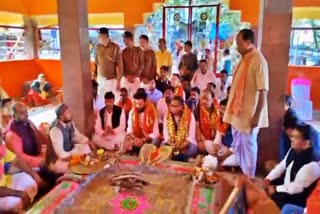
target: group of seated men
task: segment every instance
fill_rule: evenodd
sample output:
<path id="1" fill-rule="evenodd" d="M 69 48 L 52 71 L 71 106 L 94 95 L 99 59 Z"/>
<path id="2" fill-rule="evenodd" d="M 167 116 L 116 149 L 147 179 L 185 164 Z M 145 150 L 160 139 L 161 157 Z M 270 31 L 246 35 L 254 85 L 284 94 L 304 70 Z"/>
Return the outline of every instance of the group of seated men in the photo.
<path id="1" fill-rule="evenodd" d="M 0 168 L 3 169 L 0 178 L 8 181 L 1 184 L 6 190 L 0 195 L 7 205 L 0 209 L 12 211 L 20 210 L 26 207 L 37 192 L 37 186 L 47 184 L 54 184 L 58 177 L 68 172 L 68 165 L 73 156 L 89 153 L 98 147 L 123 153 L 137 154 L 142 146 L 147 143 L 152 143 L 156 145 L 171 145 L 174 149 L 174 160 L 187 161 L 195 157 L 200 152 L 204 153 L 211 152 L 208 145 L 212 143 L 218 144 L 222 142 L 223 136 L 228 128 L 222 121 L 222 111 L 214 97 L 214 92 L 209 88 L 204 90 L 200 99 L 199 89 L 193 88 L 190 93 L 189 105 L 186 105 L 184 100 L 185 92 L 182 87 L 179 75 L 173 75 L 170 85 L 164 87 L 163 96 L 161 91 L 161 96 L 152 96 L 156 86 L 155 81 L 150 81 L 147 90 L 139 88 L 133 96 L 134 99 L 132 103 L 125 88 L 120 90 L 121 99 L 115 106 L 115 95 L 111 92 L 107 92 L 104 97 L 104 107 L 96 111 L 95 132 L 91 140 L 79 132 L 72 120 L 72 111 L 65 102 L 55 109 L 56 119 L 51 125 L 47 136 L 37 128 L 29 118 L 27 108 L 22 102 L 13 102 L 10 108 L 12 117 L 2 130 L 4 143 L 2 147 L 3 151 L 0 157 L 3 163 Z M 12 174 L 11 167 L 15 165 L 27 172 L 20 175 L 22 179 L 35 181 L 37 182 L 26 182 L 24 187 L 13 186 L 8 176 Z M 98 96 L 94 87 L 94 99 L 96 105 Z M 18 161 L 14 161 L 11 156 L 19 157 Z M 220 105 L 227 104 L 225 99 Z M 197 112 L 194 117 L 193 110 Z M 197 142 L 202 142 L 199 147 Z M 18 163 L 25 164 L 21 167 Z M 30 189 L 34 190 L 31 195 Z"/>
<path id="2" fill-rule="evenodd" d="M 138 154 L 141 147 L 148 142 L 158 146 L 168 145 L 173 148 L 172 160 L 190 161 L 200 154 L 217 156 L 220 164 L 224 166 L 237 166 L 236 152 L 233 148 L 232 142 L 231 127 L 222 121 L 227 99 L 219 101 L 215 98 L 214 92 L 209 86 L 201 92 L 196 86 L 190 90 L 190 97 L 186 102 L 183 98 L 185 94 L 182 88 L 179 75 L 172 75 L 171 84 L 164 87 L 163 96 L 155 101 L 152 93 L 155 89 L 155 83 L 150 81 L 148 89 L 139 88 L 133 96 L 133 102 L 128 96 L 127 92 L 124 88 L 120 90 L 121 97 L 115 106 L 115 95 L 111 92 L 107 92 L 104 97 L 104 105 L 101 109 L 96 111 L 95 132 L 91 140 L 79 132 L 72 120 L 72 110 L 64 103 L 58 106 L 55 111 L 57 117 L 50 127 L 49 136 L 43 135 L 28 118 L 27 107 L 22 103 L 13 103 L 11 110 L 13 117 L 3 131 L 3 137 L 5 144 L 1 143 L 0 150 L 0 190 L 1 210 L 19 211 L 27 206 L 37 193 L 37 188 L 44 184 L 53 183 L 60 176 L 68 172 L 68 164 L 73 156 L 89 153 L 97 147 L 129 154 Z M 284 128 L 283 135 L 287 135 L 290 140 L 290 145 L 281 161 L 269 174 L 265 179 L 266 189 L 270 196 L 280 208 L 287 204 L 292 204 L 305 207 L 307 198 L 314 187 L 320 175 L 318 152 L 319 145 L 315 138 L 316 133 L 312 127 L 299 121 L 293 123 L 291 117 L 285 116 L 283 124 Z M 286 115 L 293 111 L 286 105 Z M 46 144 L 46 152 L 41 148 Z M 25 181 L 22 186 L 21 180 Z"/>

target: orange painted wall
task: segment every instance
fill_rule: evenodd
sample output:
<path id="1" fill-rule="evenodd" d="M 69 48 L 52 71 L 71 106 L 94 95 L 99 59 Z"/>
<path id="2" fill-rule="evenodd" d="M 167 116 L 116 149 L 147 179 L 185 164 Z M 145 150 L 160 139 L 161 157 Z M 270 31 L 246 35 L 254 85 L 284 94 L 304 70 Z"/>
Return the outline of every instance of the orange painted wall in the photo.
<path id="1" fill-rule="evenodd" d="M 162 0 L 119 0 L 115 1 L 107 0 L 88 0 L 88 13 L 114 13 L 121 12 L 125 13 L 125 26 L 129 26 L 133 27 L 136 24 L 143 24 L 143 14 L 147 12 L 153 12 L 153 3 L 162 2 Z M 57 0 L 45 0 L 45 5 L 43 0 L 29 0 L 29 5 L 30 5 L 27 9 L 27 14 L 31 15 L 57 14 Z"/>
<path id="2" fill-rule="evenodd" d="M 320 6 L 320 0 L 295 0 L 293 1 L 294 7 L 316 7 Z"/>
<path id="3" fill-rule="evenodd" d="M 26 4 L 22 1 L 24 0 L 0 0 L 0 9 L 1 11 L 5 11 L 17 13 L 21 13 L 25 14 L 27 13 L 25 5 Z"/>
<path id="4" fill-rule="evenodd" d="M 10 97 L 16 98 L 21 96 L 24 82 L 30 80 L 37 78 L 38 72 L 36 69 L 35 62 L 32 60 L 23 60 L 19 61 L 15 61 L 1 62 L 0 65 L 0 77 L 2 81 L 2 86 L 6 91 Z"/>
<path id="5" fill-rule="evenodd" d="M 310 98 L 313 102 L 313 108 L 319 110 L 320 110 L 320 67 L 313 67 L 295 66 L 289 66 L 288 79 L 288 93 L 291 93 L 291 80 L 298 77 L 302 77 L 311 80 L 311 93 Z"/>
<path id="6" fill-rule="evenodd" d="M 257 26 L 259 22 L 260 4 L 260 0 L 230 0 L 230 9 L 233 10 L 241 10 L 241 20 L 244 22 L 249 22 L 253 28 Z M 296 7 L 320 7 L 320 0 L 294 0 L 293 2 L 293 6 Z"/>
<path id="7" fill-rule="evenodd" d="M 59 60 L 34 60 L 35 68 L 38 72 L 45 74 L 46 78 L 51 84 L 52 86 L 61 88 L 63 85 L 63 77 L 61 61 Z"/>
<path id="8" fill-rule="evenodd" d="M 241 10 L 241 21 L 250 23 L 252 27 L 256 27 L 257 26 L 259 22 L 260 4 L 260 0 L 230 0 L 230 10 Z"/>

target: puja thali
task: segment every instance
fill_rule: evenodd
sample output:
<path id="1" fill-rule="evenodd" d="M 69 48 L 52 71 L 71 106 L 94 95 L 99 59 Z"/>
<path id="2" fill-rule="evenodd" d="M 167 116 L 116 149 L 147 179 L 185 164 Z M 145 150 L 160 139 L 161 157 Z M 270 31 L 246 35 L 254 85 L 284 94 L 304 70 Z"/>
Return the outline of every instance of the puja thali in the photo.
<path id="1" fill-rule="evenodd" d="M 118 162 L 118 155 L 102 150 L 104 149 L 100 149 L 98 150 L 86 155 L 75 156 L 71 159 L 70 164 L 70 169 L 73 173 L 81 175 L 85 175 L 92 174 L 96 173 L 102 170 L 106 167 L 110 167 L 109 166 Z"/>

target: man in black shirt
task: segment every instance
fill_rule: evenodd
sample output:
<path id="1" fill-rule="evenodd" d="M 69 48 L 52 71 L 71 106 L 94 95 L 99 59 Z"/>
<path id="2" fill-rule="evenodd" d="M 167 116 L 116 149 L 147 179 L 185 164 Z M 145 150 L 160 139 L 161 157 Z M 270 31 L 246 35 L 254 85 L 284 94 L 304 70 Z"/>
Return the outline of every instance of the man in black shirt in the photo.
<path id="1" fill-rule="evenodd" d="M 168 80 L 169 68 L 168 66 L 162 66 L 160 69 L 160 75 L 159 79 L 156 80 L 156 88 L 163 93 L 164 93 L 167 86 L 171 85 L 170 81 Z"/>

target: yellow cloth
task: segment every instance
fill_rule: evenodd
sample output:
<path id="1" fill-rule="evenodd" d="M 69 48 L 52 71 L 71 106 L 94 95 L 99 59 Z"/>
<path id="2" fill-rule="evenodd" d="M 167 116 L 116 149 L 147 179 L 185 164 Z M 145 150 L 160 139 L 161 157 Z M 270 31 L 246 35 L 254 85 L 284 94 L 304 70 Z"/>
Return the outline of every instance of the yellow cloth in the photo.
<path id="1" fill-rule="evenodd" d="M 160 68 L 163 66 L 168 66 L 168 67 L 172 66 L 172 58 L 171 53 L 166 50 L 163 52 L 160 50 L 159 49 L 156 53 L 157 67 L 157 74 L 160 75 Z"/>
<path id="2" fill-rule="evenodd" d="M 0 88 L 0 98 L 3 99 L 9 98 L 9 97 L 5 90 L 1 87 Z"/>
<path id="3" fill-rule="evenodd" d="M 16 157 L 14 153 L 13 153 L 7 149 L 6 152 L 6 154 L 4 158 L 0 160 L 0 167 L 3 167 L 4 168 L 4 164 L 7 163 L 13 162 L 15 158 Z M 0 175 L 1 176 L 0 179 L 0 186 L 8 186 L 11 182 L 11 177 L 10 175 L 6 175 L 3 173 L 3 175 Z M 4 172 L 4 170 L 3 168 L 3 172 Z"/>
<path id="4" fill-rule="evenodd" d="M 43 91 L 40 93 L 40 97 L 44 100 L 45 100 L 47 96 L 47 92 Z"/>

